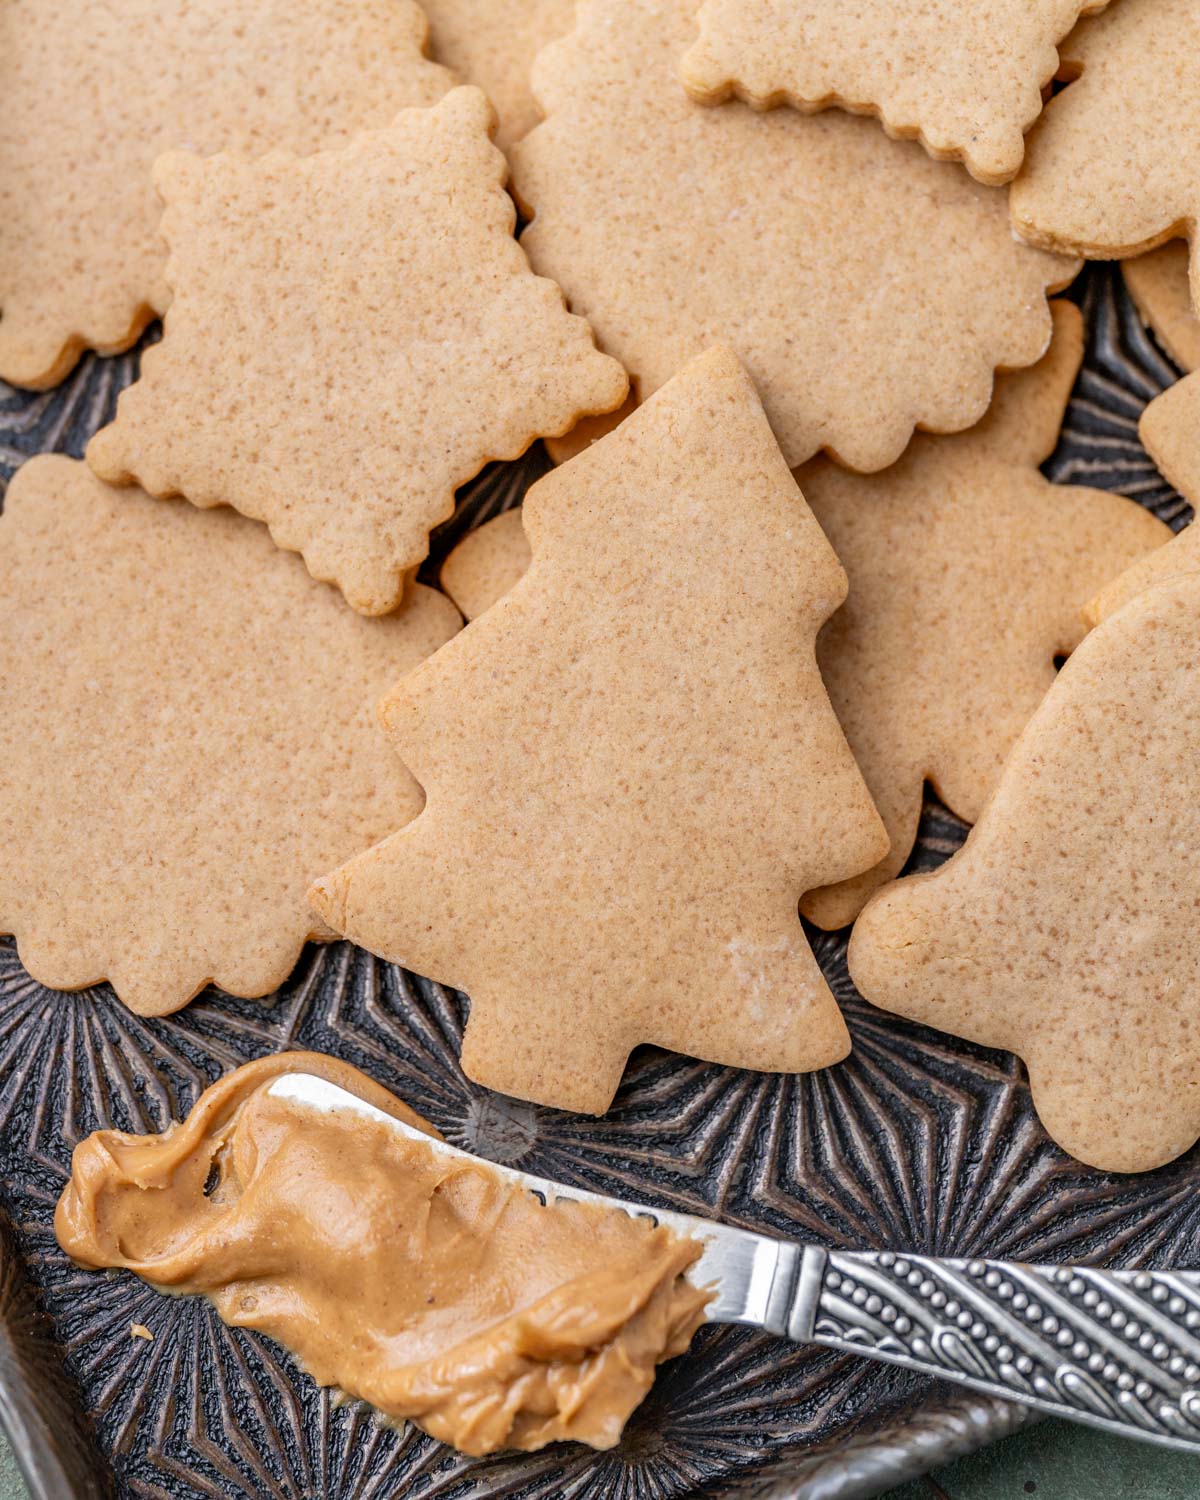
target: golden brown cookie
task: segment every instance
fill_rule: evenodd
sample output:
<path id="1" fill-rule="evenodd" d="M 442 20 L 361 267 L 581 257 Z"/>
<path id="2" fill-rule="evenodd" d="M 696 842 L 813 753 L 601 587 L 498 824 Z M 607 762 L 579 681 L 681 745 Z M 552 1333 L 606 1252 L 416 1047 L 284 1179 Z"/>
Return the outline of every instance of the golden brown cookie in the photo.
<path id="1" fill-rule="evenodd" d="M 1081 610 L 1096 590 L 1141 555 L 1168 541 L 1170 530 L 1140 505 L 1111 493 L 1050 483 L 1038 470 L 1057 444 L 1060 424 L 1083 353 L 1083 320 L 1074 304 L 1054 303 L 1055 338 L 1037 367 L 999 377 L 991 410 L 977 427 L 955 437 L 918 436 L 898 464 L 879 475 L 858 477 L 819 460 L 796 474 L 802 490 L 850 578 L 849 600 L 820 633 L 817 657 L 836 712 L 890 835 L 891 847 L 878 866 L 840 885 L 809 893 L 801 903 L 803 914 L 823 928 L 840 928 L 854 919 L 874 889 L 899 874 L 914 846 L 926 780 L 955 815 L 976 821 L 1013 743 L 1055 679 L 1055 657 L 1072 651 L 1086 632 Z"/>
<path id="2" fill-rule="evenodd" d="M 519 584 L 383 702 L 380 712 L 395 746 L 427 792 L 426 810 L 416 822 L 321 881 L 311 894 L 320 915 L 355 942 L 471 995 L 462 1066 L 471 1078 L 503 1092 L 563 1108 L 600 1112 L 610 1104 L 630 1049 L 643 1041 L 728 1065 L 797 1072 L 835 1062 L 849 1046 L 843 1020 L 803 935 L 795 906 L 802 891 L 873 865 L 887 838 L 832 712 L 815 663 L 814 635 L 845 595 L 845 576 L 785 467 L 748 377 L 726 348 L 703 355 L 610 435 L 533 486 L 524 511 L 534 562 Z"/>
<path id="3" fill-rule="evenodd" d="M 1042 91 L 1059 67 L 1056 44 L 1085 12 L 1101 9 L 1108 0 L 990 0 L 986 5 L 952 0 L 860 0 L 852 5 L 819 0 L 704 0 L 699 13 L 700 37 L 684 56 L 680 73 L 689 92 L 703 103 L 718 103 L 734 94 L 761 109 L 786 102 L 809 112 L 836 104 L 853 111 L 878 115 L 890 136 L 919 139 L 934 158 L 962 160 L 977 180 L 994 185 L 1010 180 L 1022 163 L 1025 133 L 1042 110 Z"/>
<path id="4" fill-rule="evenodd" d="M 1123 261 L 1121 268 L 1124 281 L 1143 322 L 1150 327 L 1170 357 L 1186 372 L 1200 367 L 1200 323 L 1192 309 L 1188 268 L 1189 252 L 1185 243 L 1175 239 L 1147 253 Z"/>
<path id="5" fill-rule="evenodd" d="M 544 441 L 544 445 L 552 461 L 557 465 L 568 461 L 600 438 L 612 431 L 637 407 L 637 401 L 632 391 L 625 403 L 615 411 L 583 419 L 565 434 L 560 436 L 548 436 Z"/>
<path id="6" fill-rule="evenodd" d="M 1175 577 L 1200 571 L 1200 527 L 1191 524 L 1169 542 L 1140 558 L 1089 601 L 1084 611 L 1085 621 L 1090 629 L 1148 588 Z"/>
<path id="7" fill-rule="evenodd" d="M 227 149 L 256 154 L 277 146 L 303 153 L 344 143 L 360 129 L 384 126 L 403 107 L 432 104 L 451 87 L 452 77 L 423 56 L 426 22 L 415 0 L 163 0 L 0 0 L 0 379 L 42 389 L 63 378 L 87 346 L 109 354 L 130 346 L 168 298 L 162 275 L 165 253 L 157 233 L 161 209 L 149 174 L 157 156 L 176 145 L 206 154 Z"/>
<path id="8" fill-rule="evenodd" d="M 422 0 L 429 19 L 431 53 L 455 72 L 466 82 L 477 84 L 488 94 L 498 115 L 496 144 L 505 150 L 535 125 L 540 117 L 528 83 L 533 61 L 543 46 L 571 30 L 575 0 L 473 0 Z"/>
<path id="9" fill-rule="evenodd" d="M 453 549 L 442 566 L 439 579 L 441 586 L 469 622 L 481 614 L 515 585 L 527 570 L 531 559 L 531 550 L 523 528 L 521 507 L 500 514 L 467 534 Z"/>
<path id="10" fill-rule="evenodd" d="M 1192 503 L 1200 499 L 1200 372 L 1188 376 L 1169 387 L 1146 406 L 1139 422 L 1138 433 L 1143 445 L 1170 484 Z"/>
<path id="11" fill-rule="evenodd" d="M 1134 256 L 1180 234 L 1188 234 L 1200 207 L 1200 119 L 1194 106 L 1200 84 L 1200 0 L 1123 0 L 1081 24 L 1061 48 L 1063 75 L 1077 79 L 1052 99 L 1027 141 L 1025 163 L 1009 194 L 1015 228 L 1030 243 L 1059 251 L 1101 258 Z M 1192 264 L 1192 301 L 1198 301 L 1200 274 Z"/>
<path id="12" fill-rule="evenodd" d="M 30 459 L 9 487 L 0 528 L 0 787 L 0 931 L 16 935 L 21 961 L 41 983 L 68 990 L 110 979 L 124 1004 L 143 1015 L 176 1011 L 211 979 L 235 995 L 264 995 L 286 980 L 307 937 L 331 936 L 306 907 L 304 893 L 313 876 L 419 812 L 422 794 L 380 735 L 373 710 L 378 694 L 454 635 L 460 621 L 449 601 L 419 586 L 404 609 L 385 621 L 362 620 L 250 522 L 228 510 L 205 512 L 102 485 L 81 462 L 49 456 Z"/>
<path id="13" fill-rule="evenodd" d="M 1098 626 L 1072 655 L 1012 752 L 995 793 L 962 850 L 934 874 L 898 881 L 877 894 L 858 919 L 850 944 L 849 969 L 863 996 L 883 1008 L 983 1045 L 1008 1049 L 1026 1060 L 1035 1107 L 1047 1131 L 1064 1149 L 1090 1165 L 1109 1171 L 1151 1170 L 1185 1151 L 1200 1135 L 1200 1104 L 1196 1084 L 1200 1005 L 1200 951 L 1194 914 L 1200 903 L 1200 807 L 1195 776 L 1200 760 L 1200 573 L 1192 572 L 1143 591 Z"/>
<path id="14" fill-rule="evenodd" d="M 388 130 L 360 135 L 348 148 L 301 158 L 278 152 L 256 162 L 228 155 L 204 160 L 178 152 L 161 159 L 154 175 L 167 206 L 161 230 L 172 251 L 167 273 L 174 295 L 162 338 L 143 358 L 141 379 L 119 399 L 116 420 L 89 443 L 88 462 L 108 482 L 136 482 L 157 496 L 181 493 L 201 507 L 224 503 L 268 524 L 278 546 L 301 552 L 314 577 L 337 583 L 352 606 L 367 615 L 388 612 L 400 602 L 406 576 L 426 555 L 431 527 L 452 514 L 455 490 L 491 460 L 516 458 L 541 433 L 563 432 L 581 415 L 619 406 L 628 388 L 621 366 L 595 350 L 587 324 L 565 312 L 559 288 L 533 274 L 512 235 L 514 209 L 504 188 L 505 160 L 488 139 L 491 109 L 480 90 L 462 87 L 429 110 L 405 110 Z"/>
<path id="15" fill-rule="evenodd" d="M 1044 353 L 1050 333 L 1044 290 L 1070 281 L 1076 264 L 1030 251 L 1012 240 L 1003 194 L 980 186 L 951 164 L 934 162 L 914 143 L 890 141 L 873 122 L 833 111 L 808 120 L 789 110 L 763 114 L 736 103 L 715 111 L 689 100 L 678 84 L 677 62 L 696 34 L 693 0 L 581 0 L 576 31 L 543 51 L 534 69 L 534 90 L 548 116 L 512 153 L 515 189 L 533 220 L 523 239 L 535 269 L 560 281 L 575 311 L 592 321 L 599 344 L 627 365 L 642 400 L 714 341 L 732 344 L 754 379 L 781 447 L 792 466 L 825 448 L 852 468 L 874 471 L 896 460 L 916 426 L 958 431 L 980 419 L 990 399 L 993 369 L 1031 365 Z"/>

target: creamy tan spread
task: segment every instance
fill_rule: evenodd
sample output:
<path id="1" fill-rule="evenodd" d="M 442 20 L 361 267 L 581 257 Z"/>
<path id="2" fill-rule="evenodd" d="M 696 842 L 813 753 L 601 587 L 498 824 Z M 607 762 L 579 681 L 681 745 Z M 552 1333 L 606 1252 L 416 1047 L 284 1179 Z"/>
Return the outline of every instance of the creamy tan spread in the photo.
<path id="1" fill-rule="evenodd" d="M 320 1114 L 267 1093 L 269 1081 L 286 1072 L 316 1073 L 432 1136 L 437 1133 L 396 1098 L 346 1063 L 314 1053 L 291 1053 L 252 1061 L 206 1089 L 185 1121 L 149 1137 L 99 1130 L 79 1144 L 54 1223 L 60 1245 L 85 1267 L 126 1267 L 164 1291 L 207 1295 L 227 1324 L 260 1330 L 290 1349 L 318 1383 L 340 1388 L 472 1455 L 572 1439 L 608 1448 L 653 1382 L 656 1364 L 684 1351 L 702 1319 L 707 1295 L 683 1279 L 701 1247 L 618 1211 L 562 1202 L 546 1206 L 481 1163 L 456 1163 L 351 1112 Z"/>

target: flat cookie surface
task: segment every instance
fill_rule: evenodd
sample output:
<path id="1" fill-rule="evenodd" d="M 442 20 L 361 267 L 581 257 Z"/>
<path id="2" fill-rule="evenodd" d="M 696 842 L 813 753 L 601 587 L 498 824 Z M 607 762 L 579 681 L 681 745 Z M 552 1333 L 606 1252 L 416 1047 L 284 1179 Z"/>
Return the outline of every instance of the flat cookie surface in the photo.
<path id="1" fill-rule="evenodd" d="M 1123 279 L 1142 319 L 1152 330 L 1170 357 L 1186 372 L 1200 367 L 1200 323 L 1192 309 L 1189 279 L 1189 250 L 1182 241 L 1170 241 L 1156 249 L 1123 261 L 1121 268 Z"/>
<path id="2" fill-rule="evenodd" d="M 1053 98 L 1027 141 L 1024 167 L 1011 188 L 1014 227 L 1027 241 L 1057 250 L 1102 258 L 1134 256 L 1186 231 L 1200 213 L 1200 0 L 1121 0 L 1080 25 L 1061 49 L 1065 71 L 1078 78 Z M 1200 288 L 1193 256 L 1193 303 Z"/>
<path id="3" fill-rule="evenodd" d="M 1107 1171 L 1143 1171 L 1162 1165 L 1190 1147 L 1200 1133 L 1200 1104 L 1196 1089 L 1200 941 L 1193 913 L 1200 902 L 1200 795 L 1200 572 L 1145 590 L 1099 625 L 1070 658 L 1012 753 L 995 794 L 962 850 L 934 874 L 899 881 L 879 892 L 860 917 L 850 940 L 849 970 L 862 995 L 876 1005 L 974 1042 L 1017 1052 L 1027 1063 L 1034 1104 L 1049 1134 L 1078 1160 Z"/>
<path id="4" fill-rule="evenodd" d="M 88 462 L 109 482 L 135 481 L 157 496 L 181 493 L 201 507 L 224 503 L 267 523 L 278 545 L 301 552 L 313 576 L 336 583 L 354 608 L 374 615 L 398 605 L 406 576 L 427 554 L 429 530 L 452 513 L 455 489 L 493 459 L 515 458 L 541 433 L 563 432 L 582 414 L 611 409 L 623 401 L 628 385 L 620 365 L 595 350 L 587 324 L 566 312 L 558 287 L 534 275 L 512 235 L 515 211 L 503 185 L 506 162 L 488 138 L 491 109 L 480 90 L 460 87 L 431 109 L 403 111 L 386 131 L 363 134 L 344 149 L 301 158 L 279 152 L 257 161 L 226 155 L 203 160 L 178 152 L 161 159 L 154 175 L 166 205 L 161 231 L 172 251 L 167 274 L 174 293 L 161 342 L 145 353 L 140 380 L 121 394 L 115 421 L 88 444 Z"/>
<path id="5" fill-rule="evenodd" d="M 1061 420 L 1083 353 L 1083 322 L 1076 306 L 1055 303 L 1055 341 L 1037 367 L 998 377 L 993 406 L 978 426 L 953 438 L 918 435 L 899 463 L 878 476 L 855 476 L 820 460 L 797 474 L 802 491 L 850 577 L 849 598 L 818 637 L 818 658 L 829 695 L 891 838 L 891 849 L 875 868 L 835 888 L 808 893 L 800 907 L 820 927 L 837 928 L 851 923 L 873 890 L 899 874 L 915 844 L 926 779 L 953 813 L 974 823 L 998 780 L 1006 755 L 1056 677 L 1055 657 L 1073 651 L 1086 631 L 1082 610 L 1091 596 L 1135 559 L 1170 540 L 1170 529 L 1139 505 L 1109 492 L 1051 484 L 1037 469 L 1057 445 Z"/>
<path id="6" fill-rule="evenodd" d="M 571 30 L 575 0 L 422 0 L 429 19 L 431 52 L 438 60 L 455 71 L 464 82 L 477 84 L 489 95 L 498 115 L 496 143 L 503 150 L 527 133 L 540 119 L 529 84 L 533 61 L 542 47 Z"/>
<path id="7" fill-rule="evenodd" d="M 832 104 L 879 115 L 889 135 L 918 138 L 934 157 L 962 160 L 975 178 L 991 185 L 1008 181 L 1022 164 L 1025 132 L 1042 110 L 1042 90 L 1059 66 L 1056 45 L 1084 12 L 1103 8 L 1103 0 L 975 0 L 837 0 L 705 0 L 700 11 L 700 39 L 685 55 L 680 72 L 690 93 L 703 102 L 718 102 L 732 94 L 763 108 L 785 101 L 809 110 Z"/>
<path id="8" fill-rule="evenodd" d="M 502 513 L 467 534 L 448 556 L 440 572 L 439 583 L 468 621 L 476 618 L 513 587 L 525 573 L 531 560 L 531 550 L 522 525 L 522 510 L 518 507 Z"/>
<path id="9" fill-rule="evenodd" d="M 159 153 L 179 145 L 206 154 L 227 148 L 256 154 L 279 145 L 303 153 L 345 142 L 356 130 L 384 126 L 403 107 L 432 104 L 451 87 L 452 77 L 423 57 L 426 22 L 415 0 L 195 0 L 122 0 L 116 7 L 97 0 L 0 0 L 0 379 L 42 388 L 63 379 L 85 346 L 111 353 L 129 346 L 168 297 L 161 278 L 165 254 L 156 234 L 161 210 L 149 173 Z"/>
<path id="10" fill-rule="evenodd" d="M 715 341 L 730 343 L 753 377 L 783 452 L 793 467 L 824 448 L 859 471 L 885 467 L 902 453 L 915 425 L 955 432 L 979 420 L 990 398 L 993 368 L 1031 365 L 1044 353 L 1050 329 L 1043 291 L 1069 282 L 1077 266 L 1013 243 L 1004 194 L 978 185 L 953 164 L 933 162 L 915 143 L 890 141 L 874 122 L 833 111 L 806 119 L 787 109 L 764 115 L 736 102 L 715 110 L 689 100 L 678 82 L 677 63 L 696 34 L 694 0 L 582 0 L 574 33 L 543 51 L 534 69 L 534 90 L 548 118 L 512 150 L 514 189 L 534 221 L 522 237 L 535 269 L 558 280 L 576 311 L 591 321 L 600 345 L 625 363 L 642 400 Z"/>
<path id="11" fill-rule="evenodd" d="M 146 1015 L 178 1010 L 211 978 L 236 995 L 268 994 L 290 974 L 307 936 L 329 935 L 305 905 L 305 887 L 332 861 L 349 856 L 420 811 L 421 793 L 380 734 L 373 707 L 379 695 L 456 632 L 458 615 L 444 597 L 421 587 L 402 611 L 385 621 L 364 621 L 272 544 L 264 530 L 227 510 L 205 512 L 104 486 L 82 464 L 61 456 L 30 459 L 10 484 L 0 525 L 0 653 L 5 663 L 0 721 L 0 931 L 16 934 L 21 961 L 42 984 L 73 989 L 109 978 L 126 1006 Z"/>
<path id="12" fill-rule="evenodd" d="M 312 897 L 325 920 L 363 947 L 466 991 L 471 999 L 462 1064 L 470 1078 L 506 1093 L 565 1108 L 601 1112 L 609 1106 L 630 1050 L 641 1041 L 731 1065 L 791 1073 L 825 1065 L 846 1053 L 845 1025 L 805 939 L 795 906 L 803 889 L 865 869 L 884 853 L 886 837 L 821 686 L 812 640 L 845 593 L 845 577 L 778 452 L 749 379 L 727 349 L 703 355 L 611 435 L 537 483 L 526 498 L 525 523 L 535 561 L 519 584 L 387 699 L 380 710 L 397 749 L 427 792 L 426 811 L 413 824 L 320 882 Z"/>

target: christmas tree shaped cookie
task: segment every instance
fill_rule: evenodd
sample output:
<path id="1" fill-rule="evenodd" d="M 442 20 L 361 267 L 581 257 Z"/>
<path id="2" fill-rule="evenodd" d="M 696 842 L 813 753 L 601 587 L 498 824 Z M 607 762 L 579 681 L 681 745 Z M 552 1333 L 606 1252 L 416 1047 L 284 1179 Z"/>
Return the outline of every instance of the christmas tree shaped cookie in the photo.
<path id="1" fill-rule="evenodd" d="M 429 20 L 431 51 L 466 82 L 477 84 L 489 95 L 497 113 L 496 144 L 504 149 L 527 133 L 540 118 L 528 83 L 534 59 L 543 46 L 570 31 L 574 13 L 574 0 L 423 0 Z"/>
<path id="2" fill-rule="evenodd" d="M 411 825 L 318 883 L 311 899 L 328 924 L 368 949 L 466 991 L 472 1000 L 462 1065 L 476 1082 L 545 1104 L 598 1113 L 609 1105 L 631 1048 L 645 1042 L 727 1064 L 787 1073 L 821 1067 L 846 1054 L 846 1029 L 797 919 L 800 892 L 874 864 L 887 839 L 825 695 L 812 649 L 817 630 L 845 595 L 845 576 L 786 469 L 748 377 L 727 349 L 702 355 L 612 434 L 535 485 L 524 508 L 534 562 L 519 584 L 383 702 L 380 713 L 396 748 L 427 793 L 426 811 Z"/>
<path id="3" fill-rule="evenodd" d="M 624 363 L 642 400 L 715 341 L 731 344 L 753 377 L 784 455 L 793 467 L 823 449 L 860 472 L 884 468 L 901 454 L 915 426 L 953 432 L 974 424 L 988 407 L 995 368 L 1024 368 L 1044 354 L 1050 330 L 1043 292 L 1069 282 L 1077 265 L 1013 242 L 1004 195 L 975 183 L 954 164 L 934 162 L 914 143 L 889 140 L 875 123 L 834 110 L 806 120 L 788 109 L 764 114 L 736 102 L 714 111 L 689 99 L 679 85 L 677 64 L 696 34 L 694 0 L 580 0 L 575 31 L 542 51 L 534 68 L 534 91 L 548 117 L 512 150 L 514 189 L 532 221 L 523 238 L 534 269 L 559 281 L 576 312 L 590 320 L 601 346 Z"/>
<path id="4" fill-rule="evenodd" d="M 1181 241 L 1171 241 L 1154 250 L 1124 261 L 1121 268 L 1124 281 L 1142 319 L 1152 330 L 1170 357 L 1184 370 L 1190 371 L 1200 367 L 1200 323 L 1192 309 L 1188 269 L 1189 254 L 1187 246 Z"/>
<path id="5" fill-rule="evenodd" d="M 849 952 L 850 973 L 866 999 L 889 1010 L 983 1045 L 1013 1050 L 1026 1061 L 1035 1105 L 1048 1133 L 1067 1151 L 1088 1164 L 1110 1171 L 1147 1171 L 1176 1157 L 1200 1136 L 1200 1100 L 1196 1086 L 1200 1029 L 1200 944 L 1194 913 L 1200 904 L 1200 795 L 1200 571 L 1147 587 L 1097 626 L 1071 657 L 1012 752 L 995 793 L 962 850 L 934 874 L 899 881 L 877 894 L 856 923 Z"/>
<path id="6" fill-rule="evenodd" d="M 1055 679 L 1055 657 L 1073 650 L 1086 631 L 1081 609 L 1095 592 L 1136 558 L 1170 539 L 1168 528 L 1136 503 L 1101 491 L 1050 484 L 1037 468 L 1056 446 L 1061 420 L 1082 357 L 1083 328 L 1077 307 L 1055 303 L 1055 337 L 1047 356 L 1031 370 L 999 376 L 992 408 L 976 428 L 952 438 L 918 435 L 899 463 L 878 476 L 857 476 L 820 462 L 797 474 L 801 488 L 850 578 L 850 598 L 820 634 L 818 658 L 830 697 L 890 835 L 891 848 L 876 868 L 836 887 L 808 894 L 803 913 L 823 928 L 851 922 L 873 890 L 899 873 L 914 845 L 926 779 L 952 811 L 970 822 L 977 819 L 1016 737 Z"/>
<path id="7" fill-rule="evenodd" d="M 150 173 L 159 154 L 178 145 L 206 154 L 228 149 L 253 154 L 284 146 L 302 154 L 345 143 L 358 130 L 385 126 L 401 108 L 432 104 L 452 86 L 452 76 L 423 56 L 426 20 L 415 0 L 308 0 L 299 5 L 280 0 L 124 0 L 117 6 L 78 0 L 3 0 L 0 11 L 0 379 L 41 389 L 63 378 L 87 346 L 108 354 L 129 347 L 168 298 L 162 275 L 165 253 L 157 232 L 161 210 Z"/>
<path id="8" fill-rule="evenodd" d="M 200 507 L 225 503 L 268 524 L 278 545 L 301 552 L 314 577 L 337 583 L 354 609 L 377 615 L 399 604 L 406 575 L 426 556 L 430 529 L 452 512 L 454 491 L 490 460 L 517 457 L 538 435 L 565 431 L 581 415 L 617 408 L 628 390 L 624 370 L 594 347 L 587 324 L 566 312 L 558 287 L 533 275 L 512 234 L 515 210 L 504 189 L 505 159 L 489 140 L 491 109 L 480 90 L 461 87 L 431 109 L 403 111 L 387 130 L 359 135 L 348 147 L 303 158 L 279 152 L 257 161 L 225 154 L 205 161 L 182 152 L 161 158 L 155 176 L 166 205 L 161 232 L 172 250 L 167 274 L 174 295 L 161 342 L 144 355 L 141 379 L 121 395 L 115 421 L 89 443 L 88 462 L 109 482 L 135 481 L 157 496 L 181 493 Z"/>
<path id="9" fill-rule="evenodd" d="M 719 102 L 733 94 L 762 109 L 785 101 L 808 111 L 836 103 L 854 111 L 878 114 L 889 135 L 919 138 L 933 157 L 962 160 L 975 178 L 991 185 L 1008 181 L 1022 164 L 1024 133 L 1042 110 L 1042 92 L 1059 66 L 1056 45 L 1083 13 L 1100 9 L 1107 0 L 992 0 L 987 4 L 964 4 L 959 0 L 864 0 L 851 6 L 822 0 L 705 0 L 699 11 L 700 38 L 684 56 L 681 73 L 689 92 L 703 103 Z"/>
<path id="10" fill-rule="evenodd" d="M 330 937 L 304 901 L 308 884 L 329 864 L 361 850 L 420 810 L 422 794 L 382 739 L 372 710 L 378 695 L 452 636 L 461 622 L 448 600 L 417 586 L 403 609 L 384 621 L 363 620 L 271 543 L 264 530 L 227 509 L 205 512 L 104 486 L 83 464 L 60 456 L 29 460 L 10 484 L 0 525 L 0 833 L 0 931 L 16 935 L 20 958 L 37 980 L 72 990 L 108 978 L 125 1004 L 142 1015 L 177 1011 L 210 979 L 238 996 L 264 995 L 286 979 L 308 937 Z"/>
<path id="11" fill-rule="evenodd" d="M 1200 117 L 1195 106 L 1200 84 L 1200 0 L 1123 0 L 1081 25 L 1061 48 L 1063 72 L 1077 80 L 1053 98 L 1027 141 L 1025 164 L 1009 195 L 1014 226 L 1028 242 L 1061 251 L 1103 258 L 1133 256 L 1191 228 L 1200 212 Z M 1192 302 L 1200 301 L 1200 275 L 1192 255 Z"/>

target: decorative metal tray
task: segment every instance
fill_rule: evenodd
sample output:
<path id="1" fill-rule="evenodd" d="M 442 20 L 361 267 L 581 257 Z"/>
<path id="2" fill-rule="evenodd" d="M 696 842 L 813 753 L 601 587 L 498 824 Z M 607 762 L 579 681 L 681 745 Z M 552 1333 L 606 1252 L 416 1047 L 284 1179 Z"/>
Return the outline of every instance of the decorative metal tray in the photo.
<path id="1" fill-rule="evenodd" d="M 238 1061 L 293 1046 L 325 1050 L 355 1062 L 430 1117 L 455 1144 L 547 1176 L 832 1246 L 893 1247 L 927 1253 L 1200 1266 L 1200 1153 L 1144 1177 L 1111 1177 L 1074 1164 L 1048 1141 L 1033 1115 L 1022 1068 L 1012 1059 L 877 1013 L 856 995 L 845 970 L 845 936 L 810 935 L 848 1018 L 855 1045 L 850 1060 L 809 1078 L 770 1077 L 700 1064 L 645 1048 L 636 1055 L 611 1113 L 596 1121 L 508 1100 L 470 1085 L 456 1064 L 466 1000 L 343 944 L 307 950 L 290 982 L 268 1001 L 238 1001 L 213 990 L 171 1019 L 139 1020 L 104 987 L 72 996 L 45 991 L 23 972 L 11 941 L 0 945 L 0 1415 L 39 1497 L 277 1497 L 281 1499 L 510 1496 L 676 1500 L 680 1496 L 866 1497 L 1008 1432 L 1027 1418 L 1020 1410 L 864 1362 L 731 1329 L 705 1329 L 690 1354 L 666 1367 L 617 1448 L 606 1455 L 564 1445 L 533 1455 L 466 1460 L 412 1429 L 397 1433 L 357 1404 L 338 1406 L 262 1336 L 226 1330 L 205 1303 L 160 1297 L 126 1274 L 81 1273 L 57 1249 L 50 1222 L 76 1140 L 99 1124 L 154 1131 L 187 1110 L 203 1086 Z M 1049 476 L 1124 491 L 1177 525 L 1189 514 L 1137 444 L 1141 406 L 1178 374 L 1139 325 L 1115 267 L 1095 266 L 1076 285 L 1088 315 L 1089 351 Z M 136 370 L 136 356 L 85 360 L 68 384 L 43 396 L 0 389 L 0 465 L 5 479 L 29 454 L 81 450 Z M 463 530 L 515 502 L 547 464 L 539 448 L 517 464 L 494 467 L 465 491 L 457 514 L 438 537 L 428 574 Z M 930 803 L 913 865 L 931 868 L 960 844 L 964 826 Z M 152 1343 L 130 1337 L 133 1321 L 152 1329 Z"/>

